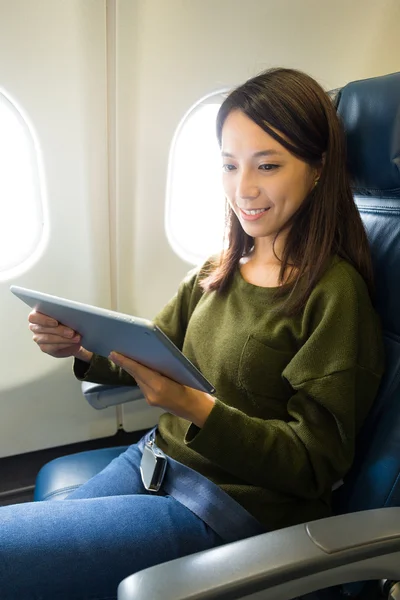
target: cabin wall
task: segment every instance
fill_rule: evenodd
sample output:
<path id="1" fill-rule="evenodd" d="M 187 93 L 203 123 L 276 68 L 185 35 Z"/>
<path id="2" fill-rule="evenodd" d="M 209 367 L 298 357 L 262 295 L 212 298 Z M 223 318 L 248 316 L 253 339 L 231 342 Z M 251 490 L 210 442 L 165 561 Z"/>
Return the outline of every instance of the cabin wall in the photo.
<path id="1" fill-rule="evenodd" d="M 126 430 L 140 429 L 156 421 L 156 414 L 141 403 L 95 412 L 82 398 L 79 384 L 71 374 L 71 359 L 56 360 L 39 352 L 26 325 L 29 309 L 9 293 L 9 285 L 15 284 L 150 318 L 165 304 L 190 266 L 172 252 L 163 225 L 169 148 L 175 131 L 184 114 L 202 96 L 240 83 L 265 68 L 279 65 L 303 69 L 317 79 L 325 89 L 340 87 L 349 81 L 399 71 L 399 39 L 400 3 L 396 0 L 337 0 L 333 2 L 310 0 L 217 0 L 120 0 L 105 2 L 101 0 L 0 0 L 0 87 L 22 111 L 35 134 L 44 183 L 45 235 L 36 254 L 13 272 L 0 274 L 0 326 L 3 342 L 0 346 L 0 457 L 112 435 L 121 423 Z M 197 175 L 202 178 L 201 163 Z"/>

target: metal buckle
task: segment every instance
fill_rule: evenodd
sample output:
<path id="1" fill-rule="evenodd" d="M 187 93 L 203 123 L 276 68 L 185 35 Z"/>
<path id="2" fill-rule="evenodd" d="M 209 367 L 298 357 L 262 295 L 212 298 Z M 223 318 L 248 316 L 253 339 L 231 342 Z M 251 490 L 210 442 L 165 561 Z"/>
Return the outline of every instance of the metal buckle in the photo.
<path id="1" fill-rule="evenodd" d="M 153 439 L 152 439 L 146 443 L 144 447 L 140 467 L 141 476 L 144 487 L 149 491 L 157 492 L 160 488 L 164 477 L 167 464 L 167 457 L 156 445 Z"/>

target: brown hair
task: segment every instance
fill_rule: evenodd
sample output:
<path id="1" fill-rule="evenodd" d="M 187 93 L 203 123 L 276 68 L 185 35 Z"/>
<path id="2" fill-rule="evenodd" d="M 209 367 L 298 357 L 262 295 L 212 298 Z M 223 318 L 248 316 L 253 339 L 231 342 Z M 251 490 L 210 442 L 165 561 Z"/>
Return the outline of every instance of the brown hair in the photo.
<path id="1" fill-rule="evenodd" d="M 321 166 L 323 153 L 325 158 L 318 184 L 308 195 L 296 212 L 276 234 L 275 241 L 282 230 L 290 226 L 281 260 L 279 283 L 291 283 L 291 292 L 281 307 L 290 314 L 298 313 L 305 305 L 313 289 L 324 273 L 331 257 L 336 254 L 351 263 L 363 277 L 372 297 L 373 293 L 373 273 L 368 240 L 351 191 L 350 180 L 346 165 L 346 140 L 343 128 L 330 97 L 314 79 L 300 71 L 284 68 L 272 68 L 253 78 L 231 92 L 221 105 L 217 118 L 217 137 L 221 146 L 222 129 L 228 114 L 234 110 L 240 110 L 295 156 L 313 167 Z M 241 258 L 249 253 L 254 245 L 254 239 L 244 232 L 236 215 L 227 202 L 226 230 L 227 246 L 201 284 L 205 291 L 215 290 L 222 292 L 227 289 Z M 278 291 L 278 296 L 284 293 L 286 286 Z M 287 138 L 281 137 L 276 130 Z M 298 286 L 301 277 L 302 285 Z"/>

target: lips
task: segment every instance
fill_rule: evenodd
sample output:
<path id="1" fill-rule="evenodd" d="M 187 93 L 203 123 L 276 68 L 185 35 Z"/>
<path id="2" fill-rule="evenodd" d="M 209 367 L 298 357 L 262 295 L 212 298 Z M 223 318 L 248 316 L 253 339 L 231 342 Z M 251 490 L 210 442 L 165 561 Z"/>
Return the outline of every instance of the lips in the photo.
<path id="1" fill-rule="evenodd" d="M 251 209 L 243 209 L 241 208 L 242 211 L 249 215 L 251 215 L 263 212 L 267 210 L 267 208 Z"/>
<path id="2" fill-rule="evenodd" d="M 258 212 L 254 214 L 246 214 L 243 209 L 239 208 L 240 214 L 240 216 L 244 219 L 242 220 L 251 221 L 257 220 L 261 218 L 269 211 L 270 207 L 267 207 L 263 209 L 248 209 L 251 210 L 262 210 L 262 212 Z"/>

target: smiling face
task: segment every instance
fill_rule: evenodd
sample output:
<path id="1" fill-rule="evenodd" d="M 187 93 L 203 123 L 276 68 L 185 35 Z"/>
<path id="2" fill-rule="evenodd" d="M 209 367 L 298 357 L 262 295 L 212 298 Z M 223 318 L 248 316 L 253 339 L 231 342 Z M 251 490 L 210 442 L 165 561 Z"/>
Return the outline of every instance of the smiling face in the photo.
<path id="1" fill-rule="evenodd" d="M 223 185 L 226 197 L 246 233 L 255 239 L 255 245 L 266 244 L 271 245 L 277 232 L 297 210 L 313 187 L 318 171 L 293 155 L 241 111 L 235 110 L 228 114 L 222 129 L 221 147 L 223 163 Z"/>

